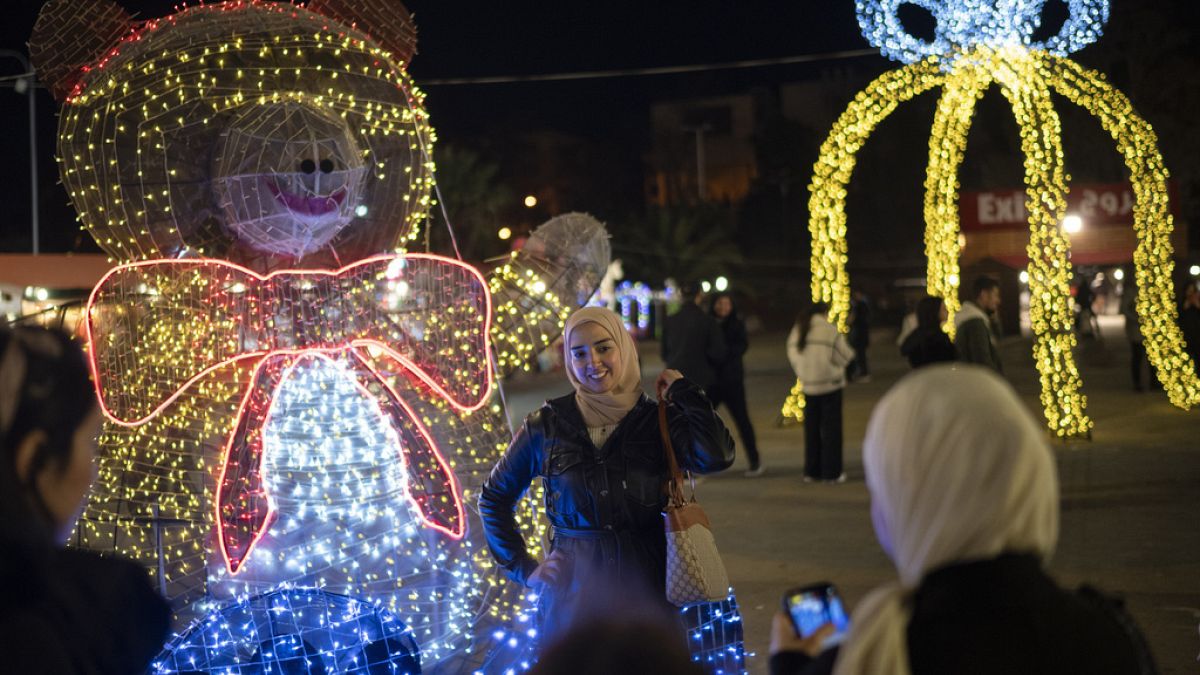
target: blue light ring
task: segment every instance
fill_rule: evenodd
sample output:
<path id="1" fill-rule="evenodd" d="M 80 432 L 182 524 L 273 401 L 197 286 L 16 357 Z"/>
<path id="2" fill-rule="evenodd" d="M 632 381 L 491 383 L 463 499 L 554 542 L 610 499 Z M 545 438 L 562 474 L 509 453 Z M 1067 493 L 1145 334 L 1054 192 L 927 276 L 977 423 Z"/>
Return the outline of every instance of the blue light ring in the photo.
<path id="1" fill-rule="evenodd" d="M 1045 0 L 856 0 L 856 13 L 864 38 L 889 58 L 905 63 L 913 63 L 933 55 L 947 56 L 981 46 L 997 47 L 1019 45 L 1060 55 L 1070 54 L 1097 40 L 1110 14 L 1109 0 L 1068 0 L 1069 15 L 1057 34 L 1045 41 L 1035 42 L 1032 36 L 1040 26 Z M 930 41 L 921 40 L 907 32 L 898 16 L 899 7 L 908 4 L 930 11 L 935 20 L 934 39 Z"/>

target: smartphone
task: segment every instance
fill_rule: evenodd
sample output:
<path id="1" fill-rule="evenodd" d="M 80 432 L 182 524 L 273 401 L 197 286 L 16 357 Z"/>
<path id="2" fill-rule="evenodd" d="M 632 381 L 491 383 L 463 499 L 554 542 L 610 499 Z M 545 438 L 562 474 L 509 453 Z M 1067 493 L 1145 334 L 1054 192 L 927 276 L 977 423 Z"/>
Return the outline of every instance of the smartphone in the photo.
<path id="1" fill-rule="evenodd" d="M 836 631 L 824 641 L 823 648 L 828 648 L 841 642 L 849 628 L 849 620 L 840 597 L 835 587 L 829 583 L 824 582 L 788 590 L 783 597 L 783 609 L 789 617 L 798 636 L 805 637 L 811 634 L 826 623 L 832 623 Z"/>

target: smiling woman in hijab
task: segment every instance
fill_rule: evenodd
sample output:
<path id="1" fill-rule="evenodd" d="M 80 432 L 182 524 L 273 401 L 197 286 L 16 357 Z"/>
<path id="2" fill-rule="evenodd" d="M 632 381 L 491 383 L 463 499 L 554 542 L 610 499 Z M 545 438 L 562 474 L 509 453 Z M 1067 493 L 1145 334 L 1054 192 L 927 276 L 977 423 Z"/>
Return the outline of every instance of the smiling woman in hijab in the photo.
<path id="1" fill-rule="evenodd" d="M 481 492 L 480 511 L 491 555 L 514 579 L 540 592 L 542 637 L 556 637 L 575 620 L 590 619 L 586 598 L 619 592 L 644 606 L 665 611 L 665 538 L 661 513 L 666 504 L 663 487 L 669 475 L 660 435 L 656 403 L 644 394 L 636 346 L 616 314 L 604 308 L 583 308 L 568 318 L 564 333 L 564 356 L 573 393 L 551 400 L 526 417 L 511 445 L 492 471 Z M 667 401 L 668 430 L 681 467 L 697 473 L 720 471 L 733 463 L 733 441 L 701 389 L 674 370 L 664 370 L 657 379 L 657 393 Z M 546 516 L 554 530 L 550 554 L 540 563 L 530 553 L 513 517 L 515 505 L 536 476 L 543 479 Z"/>
<path id="2" fill-rule="evenodd" d="M 1153 673 L 1155 669 L 1142 637 L 1119 603 L 1088 587 L 1074 592 L 1060 588 L 1044 569 L 1056 545 L 1059 525 L 1059 488 L 1054 460 L 1043 430 L 1006 382 L 987 368 L 944 364 L 925 367 L 902 379 L 879 402 L 869 422 L 863 448 L 872 519 L 879 543 L 894 563 L 899 578 L 872 591 L 853 612 L 850 630 L 841 646 L 821 653 L 815 641 L 794 640 L 772 653 L 772 673 L 823 673 L 888 675 L 1052 673 Z"/>

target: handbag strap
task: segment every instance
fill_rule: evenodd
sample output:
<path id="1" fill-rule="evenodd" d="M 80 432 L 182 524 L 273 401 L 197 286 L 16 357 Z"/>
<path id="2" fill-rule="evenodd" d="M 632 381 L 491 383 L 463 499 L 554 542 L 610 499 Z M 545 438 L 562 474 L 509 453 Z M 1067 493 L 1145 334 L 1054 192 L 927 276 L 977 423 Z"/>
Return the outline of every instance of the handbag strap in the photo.
<path id="1" fill-rule="evenodd" d="M 666 488 L 669 506 L 677 508 L 688 504 L 689 500 L 685 499 L 683 490 L 684 476 L 678 463 L 670 437 L 668 429 L 666 401 L 660 399 L 658 403 L 658 424 L 667 464 L 671 473 L 671 477 Z M 694 482 L 690 501 L 695 502 Z"/>

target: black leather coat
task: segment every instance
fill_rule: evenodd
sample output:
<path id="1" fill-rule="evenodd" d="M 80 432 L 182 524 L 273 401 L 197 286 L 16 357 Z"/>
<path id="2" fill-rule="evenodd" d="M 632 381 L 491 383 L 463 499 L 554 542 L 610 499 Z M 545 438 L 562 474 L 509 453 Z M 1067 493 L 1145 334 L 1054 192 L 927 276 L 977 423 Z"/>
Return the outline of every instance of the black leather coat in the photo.
<path id="1" fill-rule="evenodd" d="M 514 507 L 536 476 L 544 479 L 546 514 L 555 532 L 552 548 L 566 554 L 568 580 L 552 593 L 543 593 L 543 630 L 548 633 L 566 625 L 574 611 L 571 600 L 603 586 L 639 587 L 661 599 L 665 592 L 665 540 L 661 513 L 666 504 L 663 487 L 669 475 L 658 424 L 657 404 L 643 395 L 599 449 L 593 445 L 572 394 L 549 401 L 528 416 L 508 450 L 493 469 L 480 494 L 480 512 L 492 556 L 518 581 L 524 584 L 538 563 L 529 553 L 514 518 Z M 686 379 L 677 380 L 668 391 L 668 429 L 680 466 L 696 473 L 710 473 L 730 467 L 734 458 L 733 440 L 699 387 Z"/>

